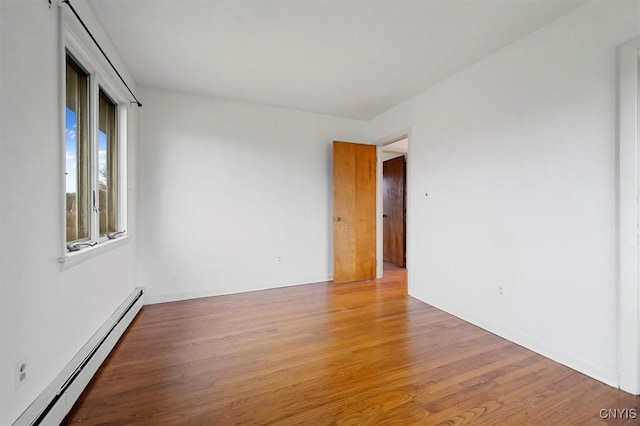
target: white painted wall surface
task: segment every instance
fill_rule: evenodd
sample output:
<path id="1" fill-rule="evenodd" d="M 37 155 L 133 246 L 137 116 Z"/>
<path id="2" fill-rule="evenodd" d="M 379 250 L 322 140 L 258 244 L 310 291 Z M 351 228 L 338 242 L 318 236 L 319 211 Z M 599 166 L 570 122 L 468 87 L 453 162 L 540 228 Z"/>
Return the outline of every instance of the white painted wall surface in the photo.
<path id="1" fill-rule="evenodd" d="M 139 214 L 144 218 L 139 225 L 139 279 L 148 291 L 148 300 L 155 302 L 246 291 L 280 286 L 329 280 L 332 274 L 332 140 L 363 141 L 366 134 L 366 122 L 278 108 L 175 93 L 154 89 L 146 89 L 141 93 L 146 105 L 140 112 L 140 145 L 139 159 L 140 185 Z M 282 263 L 277 263 L 276 256 L 282 256 Z"/>
<path id="2" fill-rule="evenodd" d="M 136 286 L 135 237 L 126 244 L 62 272 L 57 260 L 61 253 L 63 232 L 60 226 L 62 218 L 61 203 L 60 173 L 64 173 L 59 161 L 63 144 L 59 139 L 60 124 L 59 86 L 60 82 L 57 7 L 49 9 L 46 1 L 0 1 L 1 61 L 1 97 L 0 210 L 0 425 L 10 425 L 62 370 L 71 359 Z M 129 77 L 102 36 L 98 23 L 84 3 L 74 2 L 76 8 L 99 38 L 124 75 Z M 129 187 L 135 189 L 135 110 L 130 116 L 129 158 L 130 162 Z M 14 384 L 14 365 L 24 357 L 28 363 L 28 380 L 16 391 Z M 135 191 L 129 190 L 129 229 L 135 233 Z"/>
<path id="3" fill-rule="evenodd" d="M 639 2 L 592 2 L 490 56 L 371 121 L 371 140 L 382 140 L 404 128 L 411 128 L 411 154 L 408 158 L 409 210 L 409 294 L 606 382 L 617 387 L 616 358 L 616 47 L 639 34 Z M 498 297 L 498 285 L 506 288 L 506 298 Z"/>
<path id="4" fill-rule="evenodd" d="M 401 153 L 386 152 L 382 152 L 381 157 L 382 162 L 392 159 L 402 156 L 406 155 Z"/>

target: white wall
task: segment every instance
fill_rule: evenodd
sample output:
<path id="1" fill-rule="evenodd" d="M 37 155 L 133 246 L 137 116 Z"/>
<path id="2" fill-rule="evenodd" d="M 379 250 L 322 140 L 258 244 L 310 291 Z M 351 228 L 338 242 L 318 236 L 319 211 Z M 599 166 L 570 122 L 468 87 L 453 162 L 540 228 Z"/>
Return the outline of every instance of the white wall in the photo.
<path id="1" fill-rule="evenodd" d="M 435 86 L 371 121 L 371 139 L 379 140 L 410 127 L 410 150 L 408 158 L 409 214 L 408 266 L 410 271 L 409 294 L 513 340 L 608 383 L 616 386 L 616 81 L 616 46 L 640 33 L 638 3 L 590 3 Z M 506 300 L 496 295 L 499 286 L 506 286 Z"/>
<path id="2" fill-rule="evenodd" d="M 49 9 L 47 1 L 0 1 L 1 55 L 1 131 L 0 232 L 0 425 L 10 425 L 62 370 L 69 361 L 131 292 L 136 284 L 135 238 L 126 244 L 63 272 L 57 262 L 63 242 L 60 176 L 64 172 L 59 161 L 63 144 L 60 140 L 60 109 L 59 86 L 61 82 L 58 38 L 59 32 L 56 6 Z M 14 365 L 24 357 L 28 363 L 28 380 L 16 391 L 14 384 Z M 81 2 L 73 3 L 99 38 L 101 32 L 89 9 Z M 130 160 L 135 162 L 135 112 L 130 117 Z M 135 189 L 130 194 L 129 228 L 135 233 Z M 129 185 L 134 189 L 135 169 L 131 166 Z M 116 59 L 107 43 L 103 46 Z"/>
<path id="3" fill-rule="evenodd" d="M 382 162 L 392 159 L 402 156 L 403 156 L 407 155 L 402 153 L 388 152 L 382 152 L 381 159 Z"/>
<path id="4" fill-rule="evenodd" d="M 152 302 L 253 290 L 263 288 L 328 280 L 332 273 L 332 189 L 331 144 L 333 139 L 359 141 L 366 135 L 366 122 L 264 106 L 175 93 L 146 88 L 142 93 L 146 106 L 140 111 L 140 185 L 139 214 L 143 219 L 139 226 L 139 278 Z M 278 255 L 282 255 L 282 264 L 275 262 Z"/>

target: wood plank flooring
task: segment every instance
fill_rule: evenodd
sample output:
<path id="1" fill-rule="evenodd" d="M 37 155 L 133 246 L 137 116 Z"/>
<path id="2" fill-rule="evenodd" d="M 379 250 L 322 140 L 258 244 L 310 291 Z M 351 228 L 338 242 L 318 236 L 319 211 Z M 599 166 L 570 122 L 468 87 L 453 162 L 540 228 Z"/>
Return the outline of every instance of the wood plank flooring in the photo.
<path id="1" fill-rule="evenodd" d="M 67 417 L 64 424 L 111 425 L 137 424 L 158 425 L 463 425 L 513 425 L 536 424 L 548 425 L 639 424 L 640 399 L 601 383 L 456 318 L 406 295 L 406 269 L 391 269 L 382 280 L 340 285 L 322 283 L 147 306 L 143 309 Z M 624 409 L 604 420 L 599 413 L 602 409 Z"/>

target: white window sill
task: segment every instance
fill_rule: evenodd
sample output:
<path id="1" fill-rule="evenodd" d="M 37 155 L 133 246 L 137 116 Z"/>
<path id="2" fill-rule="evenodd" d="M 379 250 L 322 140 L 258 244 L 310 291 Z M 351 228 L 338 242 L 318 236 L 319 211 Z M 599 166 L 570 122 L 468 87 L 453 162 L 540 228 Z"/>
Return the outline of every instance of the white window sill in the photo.
<path id="1" fill-rule="evenodd" d="M 126 244 L 130 241 L 131 236 L 128 235 L 122 236 L 112 240 L 107 240 L 92 247 L 86 247 L 74 252 L 68 252 L 63 256 L 58 258 L 58 261 L 61 265 L 62 270 L 66 270 L 85 261 L 95 257 L 101 254 Z"/>

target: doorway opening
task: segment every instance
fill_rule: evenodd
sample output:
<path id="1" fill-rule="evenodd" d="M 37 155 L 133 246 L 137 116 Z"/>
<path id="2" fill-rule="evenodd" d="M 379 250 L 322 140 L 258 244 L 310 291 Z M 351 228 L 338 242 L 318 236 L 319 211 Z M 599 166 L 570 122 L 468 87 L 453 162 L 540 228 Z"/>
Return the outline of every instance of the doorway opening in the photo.
<path id="1" fill-rule="evenodd" d="M 382 207 L 383 213 L 382 218 L 383 253 L 384 271 L 406 268 L 406 261 L 407 241 L 406 234 L 407 176 L 406 169 L 408 150 L 408 136 L 382 146 Z"/>

